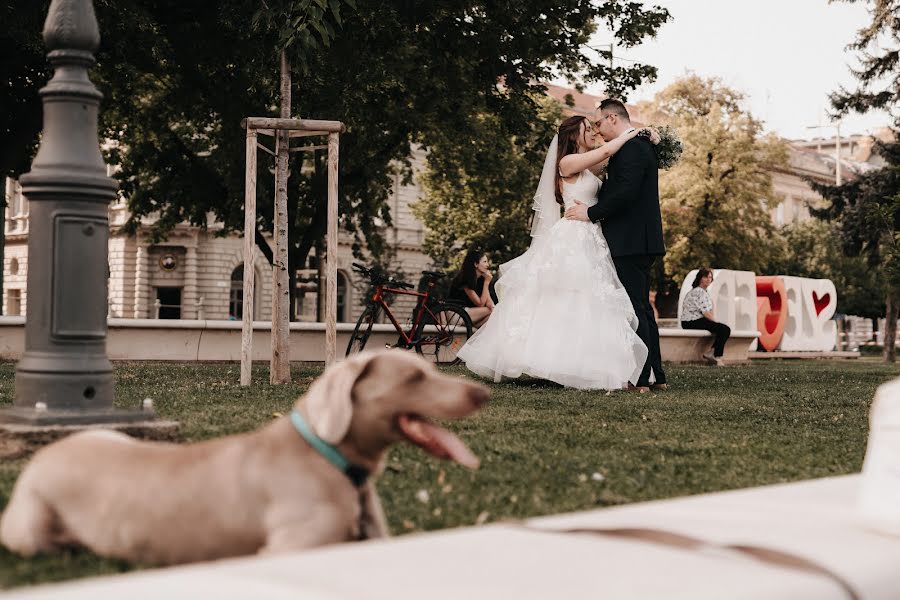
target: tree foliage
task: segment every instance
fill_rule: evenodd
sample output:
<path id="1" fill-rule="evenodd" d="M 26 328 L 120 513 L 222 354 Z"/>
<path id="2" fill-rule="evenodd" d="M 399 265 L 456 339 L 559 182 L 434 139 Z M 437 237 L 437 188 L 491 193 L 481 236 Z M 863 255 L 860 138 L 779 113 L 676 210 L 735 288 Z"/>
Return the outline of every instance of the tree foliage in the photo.
<path id="1" fill-rule="evenodd" d="M 829 202 L 824 208 L 812 210 L 813 215 L 832 222 L 840 236 L 843 252 L 848 255 L 864 257 L 868 268 L 878 274 L 884 291 L 900 290 L 900 155 L 900 146 L 894 145 L 879 150 L 890 166 L 862 174 L 840 186 L 813 184 L 814 188 Z"/>
<path id="2" fill-rule="evenodd" d="M 93 76 L 105 97 L 101 113 L 103 133 L 111 142 L 111 159 L 121 166 L 117 174 L 133 215 L 127 230 L 134 231 L 142 219 L 153 214 L 158 239 L 183 220 L 205 227 L 209 212 L 225 225 L 225 232 L 243 229 L 244 133 L 239 124 L 243 117 L 276 114 L 279 67 L 275 49 L 288 45 L 303 77 L 294 77 L 295 113 L 305 118 L 336 119 L 348 124 L 341 141 L 340 208 L 342 224 L 376 257 L 385 249 L 382 227 L 391 223 L 387 202 L 395 164 L 410 178 L 409 157 L 414 144 L 457 152 L 479 136 L 484 119 L 492 120 L 504 135 L 520 136 L 539 117 L 538 82 L 558 74 L 587 82 L 604 80 L 615 93 L 630 89 L 653 74 L 653 67 L 637 64 L 611 69 L 585 46 L 593 33 L 602 26 L 625 47 L 637 43 L 669 18 L 667 11 L 622 0 L 538 0 L 526 3 L 442 0 L 357 0 L 355 9 L 326 0 L 222 0 L 214 9 L 174 0 L 96 0 L 95 6 L 103 39 Z M 39 131 L 37 90 L 46 80 L 46 63 L 39 35 L 48 4 L 46 0 L 13 7 L 7 2 L 0 9 L 7 25 L 2 32 L 4 78 L 13 82 L 2 102 L 4 125 L 11 140 L 0 169 L 13 176 L 27 169 Z M 325 234 L 326 172 L 323 152 L 291 156 L 289 195 L 292 266 L 302 266 L 311 249 Z M 273 183 L 268 176 L 270 157 L 259 152 L 258 231 L 271 231 Z"/>
<path id="3" fill-rule="evenodd" d="M 867 172 L 840 186 L 813 185 L 829 202 L 828 206 L 813 213 L 837 225 L 846 254 L 866 256 L 869 267 L 878 273 L 883 293 L 887 328 L 885 335 L 885 360 L 892 363 L 895 359 L 896 324 L 900 294 L 900 142 L 878 143 L 875 150 L 885 159 L 886 166 L 878 170 Z M 837 115 L 881 109 L 887 109 L 894 119 L 895 134 L 900 125 L 900 16 L 900 0 L 868 0 L 872 22 L 858 32 L 856 40 L 848 48 L 858 52 L 860 66 L 852 71 L 859 85 L 853 91 L 842 88 L 831 95 L 832 106 Z"/>
<path id="4" fill-rule="evenodd" d="M 538 181 L 546 149 L 562 114 L 558 105 L 548 100 L 542 82 L 559 75 L 586 82 L 603 82 L 608 94 L 623 97 L 643 82 L 655 79 L 656 69 L 650 65 L 634 64 L 610 67 L 608 60 L 597 60 L 597 54 L 586 45 L 598 22 L 623 47 L 633 46 L 654 33 L 670 18 L 667 10 L 616 0 L 588 2 L 576 1 L 538 3 L 521 15 L 525 3 L 470 12 L 485 22 L 481 26 L 495 31 L 482 37 L 494 46 L 486 53 L 505 55 L 512 49 L 524 59 L 513 72 L 495 72 L 495 78 L 485 80 L 487 94 L 469 95 L 461 99 L 464 108 L 447 119 L 422 139 L 428 152 L 428 168 L 421 180 L 427 196 L 413 209 L 428 228 L 424 249 L 440 266 L 455 263 L 468 248 L 476 247 L 491 254 L 494 262 L 502 262 L 522 253 L 530 243 L 529 229 L 533 193 Z M 498 16 L 506 10 L 518 13 L 496 21 L 504 27 L 488 26 L 492 12 Z M 537 54 L 525 52 L 523 46 L 534 42 Z M 541 54 L 558 56 L 554 62 L 540 59 Z M 597 50 L 602 58 L 608 59 L 608 51 Z M 441 92 L 455 95 L 452 86 Z"/>
<path id="5" fill-rule="evenodd" d="M 767 274 L 782 274 L 820 279 L 829 279 L 834 282 L 838 293 L 838 313 L 874 318 L 883 315 L 884 305 L 880 275 L 876 270 L 871 269 L 863 256 L 848 256 L 844 251 L 841 234 L 838 226 L 818 219 L 810 219 L 785 226 L 780 232 L 784 242 L 784 251 L 774 258 L 763 272 Z"/>
<path id="6" fill-rule="evenodd" d="M 543 112 L 526 128 L 519 128 L 518 134 L 513 134 L 493 115 L 481 114 L 479 120 L 481 134 L 471 139 L 464 149 L 454 144 L 431 146 L 427 169 L 420 179 L 426 194 L 413 208 L 414 214 L 427 225 L 423 248 L 440 266 L 455 265 L 469 249 L 478 249 L 489 254 L 495 263 L 505 262 L 523 253 L 530 243 L 530 221 L 533 215 L 532 199 L 547 148 L 562 114 L 561 110 L 554 100 L 546 96 L 535 100 L 544 105 Z"/>
<path id="7" fill-rule="evenodd" d="M 664 293 L 693 269 L 703 266 L 732 269 L 761 271 L 779 251 L 779 238 L 772 224 L 769 210 L 780 201 L 772 186 L 771 170 L 787 161 L 785 144 L 775 137 L 762 134 L 762 124 L 743 108 L 744 95 L 726 86 L 718 79 L 706 79 L 689 74 L 662 90 L 647 107 L 655 123 L 670 124 L 680 133 L 685 148 L 679 163 L 669 170 L 660 172 L 660 198 L 667 249 L 664 265 L 664 280 L 660 291 Z"/>
<path id="8" fill-rule="evenodd" d="M 859 30 L 855 41 L 848 46 L 848 50 L 856 51 L 859 58 L 859 66 L 851 70 L 858 83 L 856 89 L 849 90 L 843 87 L 831 94 L 830 99 L 834 110 L 839 116 L 851 112 L 863 113 L 872 110 L 885 109 L 894 117 L 896 126 L 900 126 L 900 55 L 900 0 L 837 0 L 849 3 L 863 3 L 868 5 L 872 21 L 869 25 Z"/>

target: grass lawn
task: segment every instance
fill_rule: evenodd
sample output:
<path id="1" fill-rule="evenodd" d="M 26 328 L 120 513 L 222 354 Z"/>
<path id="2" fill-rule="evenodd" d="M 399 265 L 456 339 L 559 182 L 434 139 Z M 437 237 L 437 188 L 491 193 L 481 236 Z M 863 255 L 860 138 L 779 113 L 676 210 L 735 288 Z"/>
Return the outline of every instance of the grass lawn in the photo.
<path id="1" fill-rule="evenodd" d="M 623 392 L 609 394 L 574 391 L 535 379 L 492 385 L 492 402 L 477 417 L 451 425 L 482 459 L 481 470 L 474 472 L 430 458 L 407 444 L 394 449 L 378 485 L 393 534 L 460 526 L 505 518 L 531 516 L 855 472 L 861 468 L 866 443 L 868 410 L 877 385 L 900 375 L 900 366 L 887 366 L 872 358 L 854 361 L 769 361 L 721 369 L 690 366 L 669 366 L 671 391 L 640 396 Z M 281 387 L 258 384 L 249 390 L 238 387 L 239 365 L 124 364 L 116 367 L 116 402 L 122 406 L 137 406 L 142 399 L 151 396 L 160 415 L 180 421 L 185 440 L 197 440 L 251 429 L 285 411 L 322 369 L 295 366 L 293 385 Z M 129 570 L 134 567 L 77 550 L 25 561 L 0 548 L 0 588 Z M 0 507 L 5 505 L 22 462 L 0 464 Z M 0 362 L 0 405 L 12 403 L 14 364 Z M 258 368 L 255 381 L 268 381 L 267 370 Z M 465 368 L 454 368 L 453 373 L 466 376 Z"/>

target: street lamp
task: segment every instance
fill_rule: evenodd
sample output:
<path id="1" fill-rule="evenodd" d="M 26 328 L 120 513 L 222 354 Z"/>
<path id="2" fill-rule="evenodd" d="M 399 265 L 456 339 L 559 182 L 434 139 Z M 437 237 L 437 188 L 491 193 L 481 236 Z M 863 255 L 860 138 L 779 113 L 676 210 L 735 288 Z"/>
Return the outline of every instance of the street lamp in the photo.
<path id="1" fill-rule="evenodd" d="M 144 421 L 152 419 L 152 411 L 116 411 L 112 409 L 114 380 L 111 363 L 106 356 L 108 263 L 108 203 L 116 196 L 117 184 L 107 173 L 98 142 L 97 119 L 101 95 L 88 77 L 87 69 L 96 64 L 93 55 L 101 40 L 91 0 L 52 0 L 42 34 L 55 75 L 41 91 L 44 123 L 40 146 L 29 173 L 19 179 L 30 208 L 27 284 L 27 310 L 24 353 L 16 368 L 14 406 L 0 412 L 0 422 L 38 425 Z"/>
<path id="2" fill-rule="evenodd" d="M 841 148 L 841 142 L 840 129 L 841 121 L 839 118 L 835 123 L 826 125 L 807 126 L 806 129 L 818 129 L 835 127 L 836 131 L 835 159 L 836 163 L 835 184 L 839 186 L 842 182 L 841 171 L 841 160 L 840 156 Z"/>

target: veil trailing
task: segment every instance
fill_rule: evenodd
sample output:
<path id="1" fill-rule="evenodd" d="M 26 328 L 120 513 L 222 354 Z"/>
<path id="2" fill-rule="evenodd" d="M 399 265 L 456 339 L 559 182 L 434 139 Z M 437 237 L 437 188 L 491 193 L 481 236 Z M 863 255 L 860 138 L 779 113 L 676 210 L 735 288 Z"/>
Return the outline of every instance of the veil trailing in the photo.
<path id="1" fill-rule="evenodd" d="M 531 231 L 532 241 L 527 252 L 499 266 L 499 277 L 495 287 L 498 296 L 502 299 L 507 282 L 502 278 L 510 269 L 514 269 L 516 264 L 525 264 L 538 250 L 539 244 L 543 241 L 550 230 L 561 218 L 561 208 L 556 199 L 556 167 L 558 151 L 558 136 L 554 135 L 547 152 L 538 186 L 533 199 L 532 207 L 534 214 Z"/>
<path id="2" fill-rule="evenodd" d="M 532 245 L 540 238 L 544 236 L 561 218 L 560 206 L 557 201 L 555 190 L 556 186 L 556 168 L 558 149 L 558 135 L 554 135 L 547 152 L 538 186 L 534 196 L 532 208 L 535 213 L 531 229 Z"/>

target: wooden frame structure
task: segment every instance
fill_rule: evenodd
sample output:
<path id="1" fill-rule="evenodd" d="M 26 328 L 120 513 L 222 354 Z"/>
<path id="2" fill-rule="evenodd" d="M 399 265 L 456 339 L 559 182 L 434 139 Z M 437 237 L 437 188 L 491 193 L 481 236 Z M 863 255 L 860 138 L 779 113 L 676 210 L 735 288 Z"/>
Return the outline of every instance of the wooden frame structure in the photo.
<path id="1" fill-rule="evenodd" d="M 257 147 L 276 157 L 280 139 L 286 139 L 289 152 L 328 149 L 326 260 L 325 355 L 327 365 L 333 363 L 336 356 L 337 262 L 338 239 L 337 222 L 339 136 L 346 128 L 340 121 L 254 117 L 249 117 L 241 121 L 246 131 L 246 163 L 243 294 L 243 314 L 240 382 L 243 387 L 251 384 L 253 320 L 254 308 L 254 279 L 253 258 L 255 246 L 256 215 Z M 273 351 L 271 365 L 275 368 L 276 356 L 289 357 L 288 323 L 273 310 L 271 334 Z M 285 256 L 288 245 L 287 226 L 275 224 L 275 248 L 276 264 L 273 270 L 273 279 L 279 266 L 279 256 Z M 290 138 L 328 136 L 327 145 L 309 145 L 290 148 Z M 257 135 L 271 136 L 276 139 L 276 152 L 257 142 Z M 276 285 L 273 294 L 279 293 Z"/>

